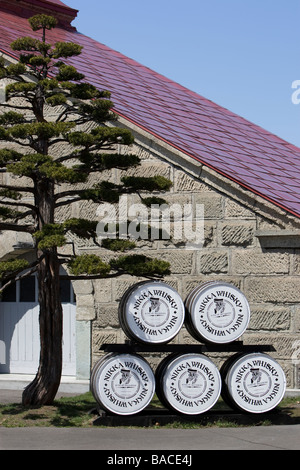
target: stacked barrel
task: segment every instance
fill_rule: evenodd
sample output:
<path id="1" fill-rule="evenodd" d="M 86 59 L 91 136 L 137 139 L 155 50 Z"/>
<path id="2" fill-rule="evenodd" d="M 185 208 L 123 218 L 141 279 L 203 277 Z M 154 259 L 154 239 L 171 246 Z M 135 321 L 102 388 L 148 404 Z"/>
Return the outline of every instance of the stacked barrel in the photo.
<path id="1" fill-rule="evenodd" d="M 155 374 L 146 360 L 137 354 L 110 353 L 97 362 L 92 372 L 91 381 L 91 389 L 95 398 L 103 409 L 114 414 L 129 415 L 142 411 L 151 401 L 155 392 L 163 404 L 170 410 L 187 415 L 197 415 L 205 412 L 212 408 L 221 395 L 225 402 L 233 408 L 252 413 L 264 413 L 276 407 L 284 396 L 286 383 L 285 375 L 280 365 L 270 356 L 262 352 L 239 353 L 232 356 L 224 363 L 220 370 L 207 355 L 191 352 L 187 344 L 185 353 L 176 353 L 170 354 L 160 362 Z M 123 296 L 119 305 L 119 319 L 121 327 L 129 339 L 133 342 L 151 346 L 168 343 L 178 334 L 184 323 L 189 333 L 199 342 L 213 344 L 220 346 L 236 341 L 247 329 L 250 319 L 250 309 L 246 297 L 237 287 L 228 283 L 212 281 L 198 286 L 190 292 L 184 302 L 177 291 L 166 283 L 158 281 L 145 281 L 134 285 Z"/>

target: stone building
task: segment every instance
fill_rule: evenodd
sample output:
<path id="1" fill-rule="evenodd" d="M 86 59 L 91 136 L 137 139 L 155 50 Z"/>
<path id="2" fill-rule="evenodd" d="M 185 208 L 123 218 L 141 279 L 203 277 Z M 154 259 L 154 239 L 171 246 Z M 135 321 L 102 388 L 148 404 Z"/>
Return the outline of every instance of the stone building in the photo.
<path id="1" fill-rule="evenodd" d="M 87 80 L 101 89 L 109 89 L 119 118 L 117 125 L 128 128 L 134 133 L 135 143 L 129 151 L 138 154 L 143 161 L 137 172 L 142 175 L 162 174 L 172 180 L 173 186 L 167 197 L 169 202 L 196 208 L 197 204 L 204 207 L 204 240 L 201 248 L 187 249 L 183 240 L 172 243 L 162 240 L 140 242 L 137 252 L 142 251 L 170 262 L 172 274 L 164 280 L 175 287 L 184 300 L 193 288 L 208 280 L 219 280 L 234 284 L 246 295 L 251 309 L 250 325 L 241 339 L 244 343 L 253 345 L 272 344 L 276 350 L 272 354 L 285 369 L 288 389 L 300 389 L 300 367 L 298 363 L 300 320 L 300 149 L 286 142 L 274 135 L 115 51 L 77 32 L 71 24 L 78 13 L 58 0 L 2 0 L 0 7 L 0 52 L 9 60 L 15 60 L 9 45 L 17 36 L 33 34 L 28 27 L 27 18 L 38 12 L 48 12 L 60 20 L 59 27 L 49 34 L 50 40 L 72 41 L 84 46 L 83 53 L 75 62 L 77 69 L 86 74 Z M 76 281 L 72 284 L 76 295 L 76 309 L 71 288 L 66 295 L 66 306 L 69 310 L 70 326 L 69 341 L 73 344 L 72 363 L 65 373 L 80 379 L 88 379 L 91 367 L 102 353 L 99 349 L 103 343 L 124 343 L 126 338 L 118 322 L 118 304 L 126 289 L 139 280 L 128 276 L 115 279 Z M 21 357 L 11 358 L 6 354 L 11 340 L 32 344 L 30 338 L 18 339 L 16 325 L 36 307 L 35 299 L 22 303 L 20 285 L 18 297 L 0 304 L 0 373 L 34 373 Z M 20 234 L 2 233 L 0 237 L 0 260 L 12 254 L 18 256 L 26 252 L 31 256 L 31 240 L 22 239 Z M 88 215 L 94 218 L 97 208 L 94 204 L 78 203 L 69 207 L 62 217 Z M 12 309 L 20 314 L 13 325 L 8 328 L 1 319 L 4 309 Z M 172 343 L 188 344 L 195 342 L 183 327 Z M 91 245 L 86 246 L 77 242 L 77 251 L 91 253 L 98 249 Z M 112 182 L 119 182 L 120 170 L 109 175 Z M 221 364 L 225 357 L 215 354 L 216 363 Z M 151 357 L 154 366 L 160 357 Z"/>

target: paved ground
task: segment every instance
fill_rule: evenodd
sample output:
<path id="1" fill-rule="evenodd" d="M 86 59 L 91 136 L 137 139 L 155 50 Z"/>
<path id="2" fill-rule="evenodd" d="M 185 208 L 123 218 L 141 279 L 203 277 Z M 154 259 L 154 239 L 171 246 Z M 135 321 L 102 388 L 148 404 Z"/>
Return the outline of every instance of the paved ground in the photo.
<path id="1" fill-rule="evenodd" d="M 173 451 L 177 453 L 195 450 L 300 450 L 300 425 L 281 425 L 277 426 L 234 428 L 206 428 L 194 430 L 174 429 L 147 429 L 101 428 L 96 426 L 92 428 L 41 428 L 37 427 L 15 428 L 0 428 L 0 450 L 96 450 L 117 451 L 110 454 L 114 456 L 116 452 L 126 450 L 128 456 L 132 450 L 134 455 L 138 455 L 138 451 L 146 450 L 155 451 Z M 0 403 L 20 402 L 22 392 L 18 390 L 0 390 Z M 110 453 L 105 452 L 101 458 L 109 458 Z M 68 394 L 62 393 L 58 396 L 67 396 Z"/>
<path id="2" fill-rule="evenodd" d="M 22 399 L 22 390 L 1 390 L 0 388 L 0 403 L 3 404 L 17 403 L 21 403 Z M 58 398 L 68 396 L 73 396 L 77 394 L 60 392 L 55 396 Z"/>
<path id="3" fill-rule="evenodd" d="M 300 450 L 300 425 L 288 426 L 278 426 L 239 428 L 209 428 L 193 430 L 173 429 L 150 429 L 90 428 L 40 428 L 36 427 L 30 428 L 0 428 L 0 450 L 113 450 L 118 451 L 159 450 L 163 451 L 172 450 L 178 452 L 193 450 Z"/>

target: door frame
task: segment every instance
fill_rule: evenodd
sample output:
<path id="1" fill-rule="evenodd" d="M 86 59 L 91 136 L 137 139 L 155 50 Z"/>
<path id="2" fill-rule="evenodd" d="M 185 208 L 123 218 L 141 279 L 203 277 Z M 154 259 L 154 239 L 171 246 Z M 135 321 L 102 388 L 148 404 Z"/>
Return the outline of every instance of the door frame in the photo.
<path id="1" fill-rule="evenodd" d="M 34 301 L 28 302 L 20 301 L 21 287 L 22 279 L 15 282 L 15 301 L 0 301 L 0 357 L 3 361 L 0 365 L 0 373 L 35 374 L 38 369 L 40 348 L 39 333 L 38 302 L 37 275 L 32 275 L 35 279 L 35 288 Z M 68 317 L 68 323 L 65 323 L 64 331 L 68 330 L 69 335 L 63 339 L 63 370 L 62 375 L 71 376 L 76 375 L 77 360 L 76 315 L 75 293 L 70 280 L 70 298 L 68 302 L 62 302 L 63 312 L 63 321 Z M 9 318 L 12 312 L 13 304 L 15 304 L 16 315 L 12 325 Z M 28 333 L 18 330 L 18 325 L 23 320 L 22 328 L 28 328 Z M 20 358 L 16 360 L 14 366 L 12 357 L 19 352 Z M 24 358 L 34 356 L 32 361 L 24 359 L 24 364 L 22 367 L 22 354 Z M 25 326 L 27 321 L 32 323 L 31 330 L 29 325 Z M 21 304 L 24 308 L 23 314 L 21 306 Z M 33 342 L 28 345 L 28 340 Z M 65 361 L 68 354 L 69 360 Z M 22 345 L 21 341 L 27 343 Z M 38 322 L 34 326 L 33 322 Z M 24 366 L 24 372 L 21 371 Z M 38 341 L 36 337 L 38 334 Z"/>

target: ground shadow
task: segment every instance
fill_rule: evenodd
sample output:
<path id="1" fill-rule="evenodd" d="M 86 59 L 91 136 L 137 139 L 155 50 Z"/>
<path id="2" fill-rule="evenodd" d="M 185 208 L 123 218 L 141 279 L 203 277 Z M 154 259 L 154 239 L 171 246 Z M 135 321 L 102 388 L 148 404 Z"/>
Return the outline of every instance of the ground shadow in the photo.
<path id="1" fill-rule="evenodd" d="M 156 426 L 167 426 L 172 425 L 175 427 L 204 426 L 248 426 L 271 425 L 293 425 L 300 424 L 300 408 L 295 412 L 295 406 L 288 406 L 284 407 L 279 407 L 267 413 L 254 414 L 237 411 L 227 408 L 213 409 L 200 415 L 194 416 L 183 415 L 175 413 L 163 408 L 148 407 L 139 414 L 130 416 L 118 416 L 110 414 L 100 409 L 97 409 L 97 416 L 93 424 L 100 426 L 139 426 L 143 427 Z"/>

